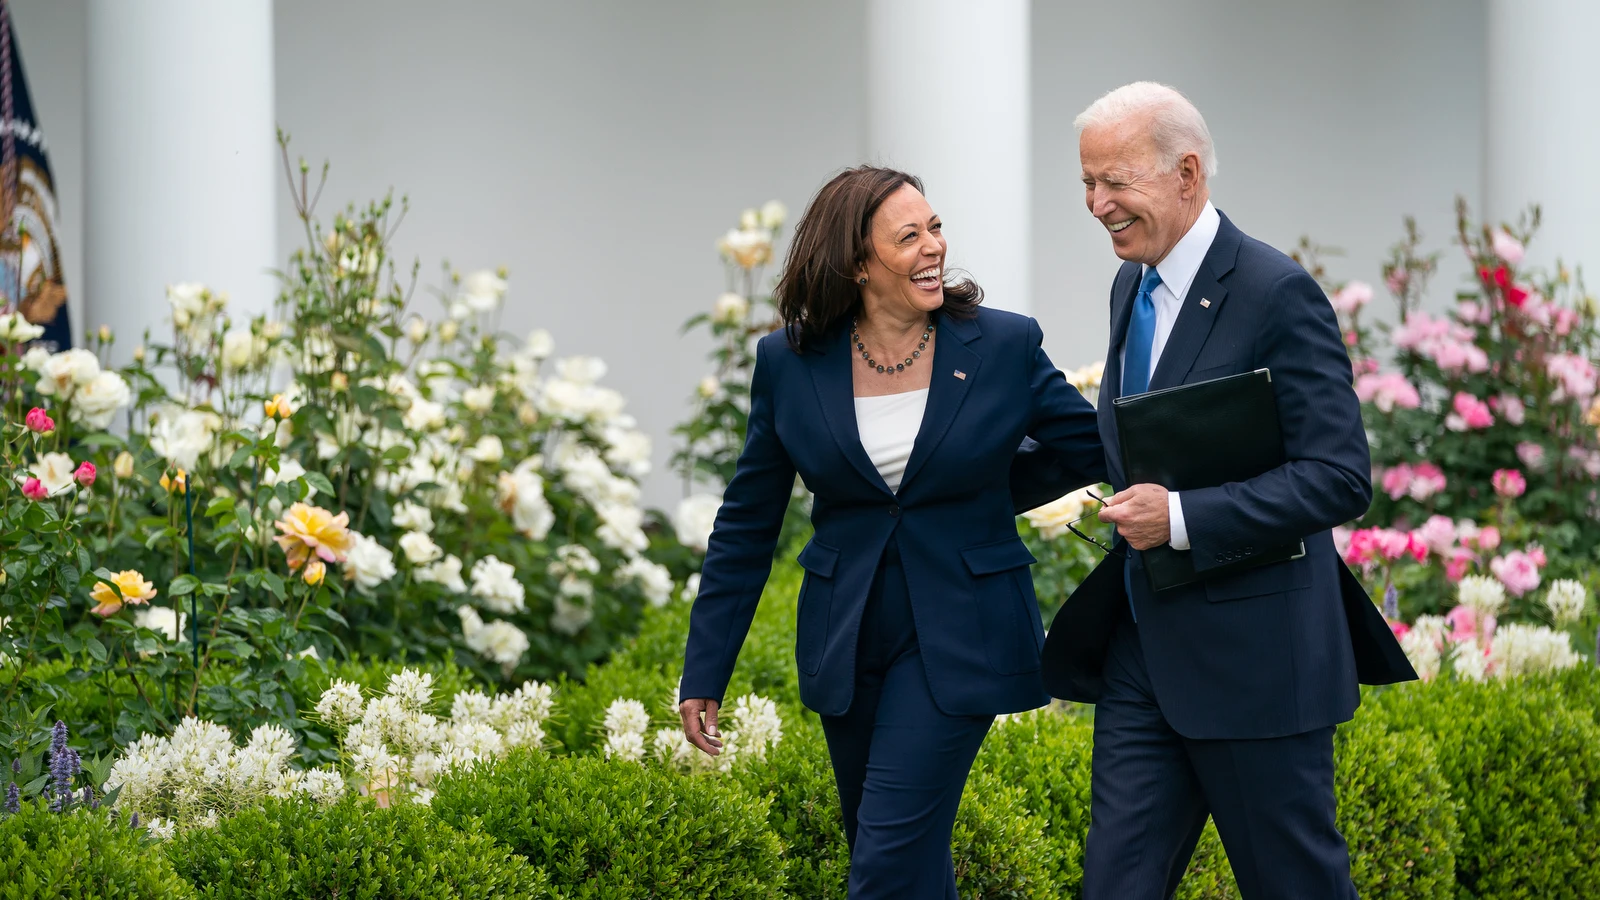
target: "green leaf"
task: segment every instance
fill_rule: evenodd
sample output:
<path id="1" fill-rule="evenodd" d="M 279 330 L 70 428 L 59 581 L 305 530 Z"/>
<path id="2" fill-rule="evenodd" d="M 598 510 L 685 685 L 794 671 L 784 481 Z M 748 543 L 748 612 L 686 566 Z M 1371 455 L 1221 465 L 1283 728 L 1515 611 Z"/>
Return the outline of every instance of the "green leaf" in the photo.
<path id="1" fill-rule="evenodd" d="M 103 663 L 107 660 L 108 654 L 107 649 L 103 643 L 96 638 L 91 637 L 86 640 L 85 647 L 91 657 L 97 661 Z"/>
<path id="2" fill-rule="evenodd" d="M 215 518 L 234 510 L 236 503 L 235 499 L 231 497 L 221 497 L 213 500 L 207 507 L 204 514 L 205 516 Z"/>
<path id="3" fill-rule="evenodd" d="M 313 488 L 325 495 L 331 497 L 335 495 L 335 489 L 330 480 L 321 472 L 307 472 L 303 477 Z"/>
<path id="4" fill-rule="evenodd" d="M 195 591 L 200 585 L 199 579 L 189 574 L 183 574 L 171 583 L 168 590 L 168 596 L 174 598 L 187 595 Z"/>

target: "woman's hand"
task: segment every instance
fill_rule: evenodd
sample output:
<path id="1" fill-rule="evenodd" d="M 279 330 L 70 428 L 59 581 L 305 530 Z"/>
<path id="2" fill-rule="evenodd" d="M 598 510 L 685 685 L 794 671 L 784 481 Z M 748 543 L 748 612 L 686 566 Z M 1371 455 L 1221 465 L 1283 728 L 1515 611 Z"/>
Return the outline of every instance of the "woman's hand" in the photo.
<path id="1" fill-rule="evenodd" d="M 717 719 L 720 703 L 715 700 L 696 698 L 683 700 L 680 706 L 680 714 L 686 739 L 703 752 L 713 757 L 720 755 L 722 744 L 717 727 Z"/>

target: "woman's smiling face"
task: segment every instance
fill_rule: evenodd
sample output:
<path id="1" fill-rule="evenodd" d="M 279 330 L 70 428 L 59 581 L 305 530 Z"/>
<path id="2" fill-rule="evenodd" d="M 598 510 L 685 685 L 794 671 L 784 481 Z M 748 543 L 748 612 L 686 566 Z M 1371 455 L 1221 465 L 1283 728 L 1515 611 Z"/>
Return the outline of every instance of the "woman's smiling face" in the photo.
<path id="1" fill-rule="evenodd" d="M 868 279 L 862 290 L 864 304 L 887 311 L 928 313 L 938 310 L 944 303 L 943 277 L 946 246 L 941 223 L 924 196 L 912 185 L 906 183 L 883 201 L 870 222 L 870 254 L 859 272 Z"/>

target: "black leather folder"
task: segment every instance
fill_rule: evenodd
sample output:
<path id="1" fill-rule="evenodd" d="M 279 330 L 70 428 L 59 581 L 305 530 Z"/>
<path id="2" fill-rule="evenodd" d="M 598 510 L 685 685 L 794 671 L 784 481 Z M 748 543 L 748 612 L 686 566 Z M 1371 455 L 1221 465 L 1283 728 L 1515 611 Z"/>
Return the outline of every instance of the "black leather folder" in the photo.
<path id="1" fill-rule="evenodd" d="M 1264 369 L 1115 399 L 1112 406 L 1117 423 L 1123 467 L 1129 484 L 1154 483 L 1176 492 L 1214 487 L 1254 478 L 1284 464 L 1286 459 L 1270 370 Z M 1297 538 L 1240 560 L 1196 573 L 1190 551 L 1179 551 L 1165 545 L 1142 552 L 1142 559 L 1151 587 L 1156 591 L 1305 555 L 1304 543 Z"/>

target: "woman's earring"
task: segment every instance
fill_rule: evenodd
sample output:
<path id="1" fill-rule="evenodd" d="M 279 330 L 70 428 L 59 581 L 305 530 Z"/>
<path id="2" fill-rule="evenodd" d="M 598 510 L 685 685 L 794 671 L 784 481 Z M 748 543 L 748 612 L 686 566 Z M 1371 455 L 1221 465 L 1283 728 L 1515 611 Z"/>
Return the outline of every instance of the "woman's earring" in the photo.
<path id="1" fill-rule="evenodd" d="M 867 284 L 868 280 L 867 276 L 862 276 L 858 278 L 858 282 L 861 286 Z"/>

